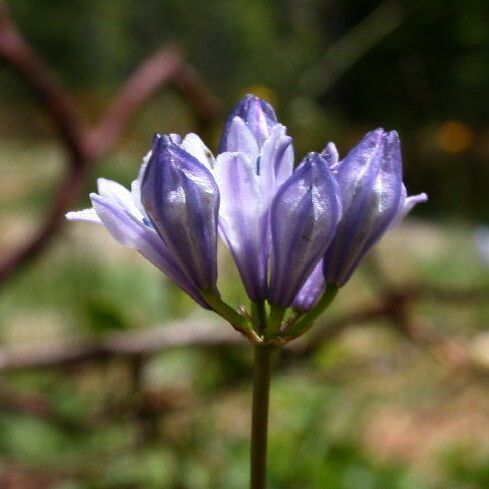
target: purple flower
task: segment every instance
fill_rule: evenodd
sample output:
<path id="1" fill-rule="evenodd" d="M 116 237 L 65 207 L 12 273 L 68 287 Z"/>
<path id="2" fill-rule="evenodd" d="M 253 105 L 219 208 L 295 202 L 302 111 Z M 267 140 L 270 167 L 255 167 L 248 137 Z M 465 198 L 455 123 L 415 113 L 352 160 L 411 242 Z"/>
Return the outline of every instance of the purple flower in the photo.
<path id="1" fill-rule="evenodd" d="M 396 131 L 372 130 L 341 162 L 334 143 L 328 143 L 321 153 L 309 153 L 294 171 L 292 140 L 268 103 L 252 95 L 246 95 L 235 107 L 225 126 L 216 159 L 195 133 L 182 138 L 175 134 L 155 136 L 152 150 L 145 158 L 137 179 L 132 184 L 130 192 L 115 182 L 98 179 L 98 194 L 91 194 L 93 209 L 67 213 L 68 219 L 102 223 L 118 242 L 136 249 L 204 307 L 213 309 L 252 341 L 260 341 L 285 333 L 292 338 L 306 331 L 350 277 L 357 265 L 374 244 L 418 203 L 428 199 L 425 194 L 408 197 L 403 181 L 399 139 Z M 248 296 L 255 303 L 267 300 L 271 306 L 269 319 L 263 318 L 264 305 L 255 304 L 254 330 L 248 315 L 237 312 L 222 300 L 217 289 L 217 236 L 218 232 L 231 251 Z M 286 308 L 291 307 L 304 314 L 295 316 L 293 322 L 282 324 Z"/>
<path id="2" fill-rule="evenodd" d="M 341 215 L 341 204 L 338 197 L 339 193 L 337 184 L 326 159 L 316 153 L 310 153 L 280 189 L 275 197 L 271 210 L 271 229 L 273 249 L 269 297 L 270 302 L 285 308 L 290 306 L 300 289 L 325 253 L 332 238 Z"/>
<path id="3" fill-rule="evenodd" d="M 134 248 L 169 277 L 203 307 L 209 308 L 199 290 L 215 287 L 216 275 L 217 218 L 219 202 L 219 192 L 209 169 L 213 156 L 196 135 L 190 134 L 182 141 L 179 136 L 173 135 L 155 138 L 153 148 L 144 159 L 138 178 L 132 183 L 131 192 L 115 182 L 103 179 L 98 179 L 98 192 L 90 195 L 93 208 L 66 214 L 69 220 L 93 222 L 104 225 L 113 237 L 122 244 Z M 166 210 L 158 206 L 163 205 L 168 206 Z"/>
<path id="4" fill-rule="evenodd" d="M 329 153 L 333 154 L 331 166 L 339 186 L 343 212 L 342 218 L 337 228 L 336 234 L 324 257 L 324 273 L 327 284 L 340 287 L 346 283 L 361 260 L 382 235 L 395 225 L 418 203 L 427 200 L 426 194 L 408 197 L 402 181 L 402 162 L 398 135 L 396 131 L 386 132 L 381 128 L 368 133 L 354 149 L 339 163 L 335 162 L 335 157 L 330 145 Z"/>
<path id="5" fill-rule="evenodd" d="M 272 128 L 278 124 L 277 117 L 273 108 L 269 103 L 253 95 L 248 94 L 235 106 L 226 123 L 221 140 L 219 150 L 220 153 L 232 151 L 243 151 L 242 138 L 241 139 L 242 132 L 238 127 L 241 123 L 245 124 L 251 133 L 257 145 L 261 147 L 267 138 L 270 136 Z"/>
<path id="6" fill-rule="evenodd" d="M 325 283 L 323 271 L 323 261 L 321 260 L 317 265 L 297 294 L 293 302 L 292 306 L 296 311 L 305 312 L 309 310 L 314 306 L 325 289 Z"/>
<path id="7" fill-rule="evenodd" d="M 199 290 L 207 290 L 215 287 L 217 279 L 217 226 L 219 206 L 219 190 L 209 169 L 168 137 L 157 135 L 155 139 L 152 153 L 143 176 L 141 187 L 141 202 L 153 226 L 180 266 L 193 281 Z"/>
<path id="8" fill-rule="evenodd" d="M 222 153 L 216 158 L 214 175 L 220 190 L 221 202 L 219 221 L 220 234 L 232 253 L 248 295 L 254 302 L 266 299 L 268 289 L 267 285 L 268 263 L 271 246 L 269 219 L 270 207 L 277 191 L 292 173 L 293 167 L 293 151 L 291 138 L 287 136 L 285 127 L 278 123 L 275 113 L 269 104 L 252 95 L 247 95 L 238 103 L 226 124 L 220 146 Z"/>

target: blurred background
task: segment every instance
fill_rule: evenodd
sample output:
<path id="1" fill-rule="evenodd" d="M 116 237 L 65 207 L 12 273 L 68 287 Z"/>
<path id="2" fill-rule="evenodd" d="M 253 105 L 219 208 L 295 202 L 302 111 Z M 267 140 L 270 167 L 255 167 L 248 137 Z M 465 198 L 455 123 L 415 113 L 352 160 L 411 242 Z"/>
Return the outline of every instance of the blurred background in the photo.
<path id="1" fill-rule="evenodd" d="M 214 152 L 227 113 L 244 93 L 251 92 L 270 100 L 294 139 L 297 159 L 333 139 L 343 156 L 370 128 L 398 129 L 403 143 L 405 181 L 411 193 L 427 192 L 431 198 L 380 243 L 309 336 L 277 361 L 271 402 L 270 489 L 484 489 L 489 487 L 489 267 L 489 175 L 489 5 L 488 1 L 216 0 L 210 3 L 196 0 L 49 0 L 17 0 L 0 4 L 0 489 L 107 489 L 111 488 L 230 489 L 247 487 L 251 356 L 249 349 L 236 345 L 225 335 L 203 344 L 216 318 L 196 306 L 135 252 L 121 247 L 96 225 L 62 223 L 65 209 L 85 208 L 98 175 L 130 185 L 155 132 L 201 132 Z M 235 306 L 245 301 L 228 254 L 222 251 L 219 282 L 224 296 Z M 119 99 L 112 98 L 145 59 L 149 63 Z M 123 120 L 124 126 L 112 140 L 110 131 Z"/>

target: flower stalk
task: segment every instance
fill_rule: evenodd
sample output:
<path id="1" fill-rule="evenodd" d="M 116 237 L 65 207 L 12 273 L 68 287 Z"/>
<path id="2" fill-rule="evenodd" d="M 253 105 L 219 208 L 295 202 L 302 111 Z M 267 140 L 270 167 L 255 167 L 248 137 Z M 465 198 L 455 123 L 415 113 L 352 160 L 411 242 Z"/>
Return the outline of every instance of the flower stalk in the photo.
<path id="1" fill-rule="evenodd" d="M 272 346 L 256 345 L 254 349 L 253 388 L 252 412 L 251 435 L 250 466 L 250 489 L 266 489 L 267 458 L 268 424 L 269 405 L 273 354 L 276 348 Z"/>
<path id="2" fill-rule="evenodd" d="M 253 329 L 252 324 L 221 299 L 220 295 L 216 289 L 206 290 L 200 291 L 201 294 L 211 308 L 215 312 L 228 321 L 231 326 L 237 331 L 249 339 L 251 343 L 260 343 L 261 339 L 260 338 Z"/>
<path id="3" fill-rule="evenodd" d="M 333 301 L 337 294 L 339 289 L 333 286 L 329 286 L 318 301 L 315 306 L 306 313 L 297 319 L 297 321 L 289 326 L 285 331 L 284 336 L 289 341 L 302 335 L 310 329 L 314 323 L 314 322 L 326 309 Z"/>

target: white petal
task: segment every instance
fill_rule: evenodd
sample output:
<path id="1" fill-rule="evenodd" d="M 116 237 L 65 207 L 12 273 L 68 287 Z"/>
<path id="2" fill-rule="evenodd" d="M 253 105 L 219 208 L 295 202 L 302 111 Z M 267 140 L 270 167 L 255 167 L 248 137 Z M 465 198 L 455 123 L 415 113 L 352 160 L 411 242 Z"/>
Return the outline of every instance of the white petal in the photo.
<path id="1" fill-rule="evenodd" d="M 396 215 L 393 220 L 389 226 L 389 229 L 396 227 L 418 203 L 422 203 L 427 201 L 428 197 L 426 193 L 423 193 L 412 196 L 407 197 L 407 192 L 405 187 L 403 183 L 401 192 L 402 192 L 400 205 Z"/>
<path id="2" fill-rule="evenodd" d="M 418 203 L 422 203 L 427 201 L 428 197 L 426 193 L 422 193 L 416 195 L 407 197 L 404 204 L 403 211 L 403 217 L 407 215 Z"/>
<path id="3" fill-rule="evenodd" d="M 323 150 L 320 154 L 326 159 L 330 168 L 334 173 L 337 171 L 339 163 L 339 153 L 336 146 L 333 142 L 328 142 Z"/>
<path id="4" fill-rule="evenodd" d="M 185 137 L 180 147 L 186 151 L 194 157 L 211 171 L 213 170 L 215 163 L 215 159 L 212 153 L 199 137 L 199 136 L 193 133 L 188 133 Z"/>
<path id="5" fill-rule="evenodd" d="M 195 300 L 205 307 L 207 307 L 193 285 L 184 272 L 175 260 L 162 240 L 154 230 L 137 221 L 128 211 L 119 204 L 105 197 L 95 194 L 91 194 L 92 203 L 102 223 L 114 238 L 120 243 L 126 246 L 137 249 L 145 258 L 165 273 L 183 289 L 189 293 Z"/>
<path id="6" fill-rule="evenodd" d="M 94 208 L 100 220 L 114 238 L 120 243 L 126 246 L 132 247 L 136 247 L 141 235 L 145 230 L 145 226 L 141 223 L 120 203 L 106 196 L 93 193 L 90 196 Z"/>
<path id="7" fill-rule="evenodd" d="M 96 223 L 101 224 L 100 218 L 98 217 L 97 213 L 94 208 L 91 208 L 78 211 L 73 211 L 66 213 L 65 217 L 71 221 L 82 221 Z"/>
<path id="8" fill-rule="evenodd" d="M 138 178 L 131 183 L 131 193 L 134 204 L 141 214 L 147 218 L 148 217 L 144 208 L 141 201 L 141 187 L 144 174 L 147 166 L 152 155 L 151 149 L 143 158 L 143 162 L 141 166 L 138 174 Z"/>
<path id="9" fill-rule="evenodd" d="M 104 178 L 97 179 L 98 192 L 100 196 L 105 197 L 118 204 L 138 219 L 142 221 L 143 215 L 135 204 L 133 197 L 130 191 L 118 183 Z"/>

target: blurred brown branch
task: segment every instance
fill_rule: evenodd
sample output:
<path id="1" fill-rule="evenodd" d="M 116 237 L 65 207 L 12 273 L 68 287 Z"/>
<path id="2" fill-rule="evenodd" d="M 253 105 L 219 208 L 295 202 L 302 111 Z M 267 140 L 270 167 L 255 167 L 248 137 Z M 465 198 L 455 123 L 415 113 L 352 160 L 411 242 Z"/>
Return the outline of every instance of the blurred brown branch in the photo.
<path id="1" fill-rule="evenodd" d="M 74 364 L 103 360 L 116 357 L 147 357 L 169 349 L 191 346 L 207 347 L 244 345 L 245 343 L 239 335 L 225 323 L 220 323 L 191 319 L 169 323 L 163 327 L 148 328 L 140 331 L 112 334 L 98 341 L 50 346 L 34 351 L 22 351 L 18 349 L 6 349 L 0 350 L 0 371 L 19 370 L 33 368 L 62 367 Z"/>
<path id="2" fill-rule="evenodd" d="M 10 16 L 6 4 L 0 3 L 0 59 L 13 68 L 38 96 L 55 123 L 66 151 L 69 167 L 53 198 L 53 203 L 44 220 L 32 238 L 0 263 L 0 286 L 4 284 L 24 266 L 40 253 L 59 229 L 68 208 L 76 202 L 90 170 L 102 156 L 112 149 L 135 114 L 158 92 L 171 83 L 178 90 L 194 111 L 200 125 L 204 127 L 212 123 L 220 109 L 219 101 L 214 97 L 207 86 L 187 63 L 180 49 L 175 46 L 169 46 L 152 55 L 142 63 L 126 81 L 109 104 L 99 124 L 92 128 L 88 127 L 69 91 L 65 89 L 50 67 L 22 36 Z"/>
<path id="3" fill-rule="evenodd" d="M 168 323 L 164 326 L 128 332 L 110 334 L 101 339 L 85 342 L 78 342 L 47 346 L 36 350 L 4 347 L 0 351 L 0 371 L 12 371 L 36 368 L 55 368 L 116 358 L 129 358 L 141 360 L 170 349 L 186 347 L 239 347 L 247 344 L 227 323 L 192 318 Z M 350 326 L 367 324 L 376 321 L 384 321 L 407 338 L 431 352 L 439 359 L 452 366 L 470 363 L 470 357 L 462 343 L 447 337 L 433 328 L 427 323 L 413 318 L 411 307 L 420 301 L 441 300 L 445 303 L 471 303 L 482 298 L 482 292 L 477 290 L 462 290 L 457 293 L 449 289 L 442 289 L 438 287 L 407 285 L 402 291 L 394 289 L 388 293 L 383 292 L 380 302 L 360 307 L 349 313 L 327 320 L 321 321 L 311 332 L 302 339 L 287 345 L 285 352 L 286 357 L 308 357 L 335 338 Z"/>
<path id="4" fill-rule="evenodd" d="M 85 419 L 71 418 L 60 414 L 51 402 L 40 394 L 24 394 L 0 384 L 0 411 L 15 412 L 41 419 L 69 432 L 83 432 L 112 423 L 119 418 L 137 423 L 141 444 L 158 435 L 155 420 L 169 412 L 179 411 L 193 405 L 193 398 L 185 391 L 180 392 L 170 387 L 155 391 L 147 389 L 142 380 L 145 363 L 151 356 L 176 348 L 193 347 L 215 349 L 243 347 L 248 343 L 227 324 L 203 319 L 191 318 L 144 330 L 111 334 L 97 340 L 46 346 L 35 350 L 3 347 L 0 351 L 0 372 L 14 372 L 28 369 L 53 368 L 65 372 L 66 368 L 97 363 L 103 365 L 109 360 L 122 361 L 129 369 L 132 380 L 125 398 L 115 411 L 112 405 L 108 410 L 102 409 Z M 488 366 L 479 362 L 471 355 L 470 346 L 463 339 L 445 335 L 439 331 L 426 319 L 413 314 L 413 307 L 422 301 L 440 301 L 445 304 L 469 304 L 482 299 L 484 292 L 477 290 L 454 290 L 446 288 L 406 284 L 402 289 L 391 286 L 382 290 L 377 302 L 359 307 L 355 310 L 320 322 L 308 335 L 286 346 L 283 350 L 277 368 L 289 368 L 298 361 L 308 359 L 350 327 L 382 323 L 396 331 L 432 356 L 444 366 L 452 379 L 454 374 L 462 374 L 461 379 L 473 381 L 487 378 L 489 371 Z M 332 371 L 332 375 L 336 377 L 338 372 Z M 231 385 L 237 386 L 234 378 Z"/>

